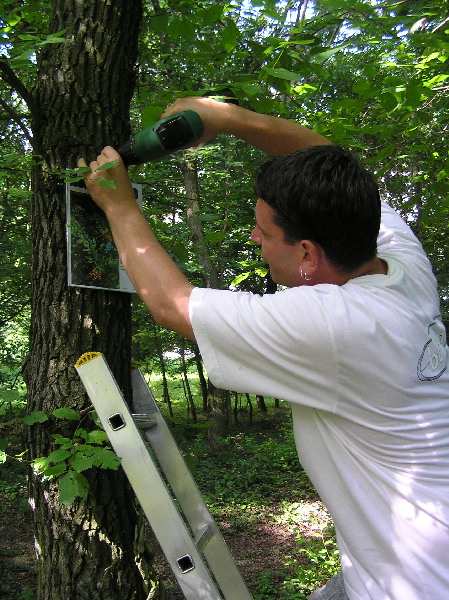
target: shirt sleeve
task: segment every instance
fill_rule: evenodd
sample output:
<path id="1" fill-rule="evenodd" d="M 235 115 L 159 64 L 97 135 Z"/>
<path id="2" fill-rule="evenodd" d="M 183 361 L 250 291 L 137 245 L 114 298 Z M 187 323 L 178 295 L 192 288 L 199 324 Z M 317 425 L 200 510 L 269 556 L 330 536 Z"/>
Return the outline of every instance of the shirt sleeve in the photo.
<path id="1" fill-rule="evenodd" d="M 405 252 L 414 254 L 419 253 L 425 256 L 423 249 L 421 244 L 411 229 L 395 210 L 386 203 L 382 201 L 381 206 L 381 223 L 377 243 L 379 253 L 385 252 L 394 253 L 396 252 L 401 253 Z"/>
<path id="2" fill-rule="evenodd" d="M 333 411 L 336 403 L 335 392 L 331 383 L 336 381 L 336 356 L 332 332 L 326 316 L 327 288 L 336 286 L 323 285 L 312 288 L 299 287 L 268 295 L 260 296 L 251 293 L 195 288 L 192 293 L 189 306 L 191 322 L 210 379 L 217 387 L 244 393 L 266 395 L 317 408 Z"/>
<path id="3" fill-rule="evenodd" d="M 378 255 L 381 257 L 392 257 L 402 264 L 403 267 L 410 276 L 417 281 L 422 281 L 424 286 L 430 286 L 435 287 L 436 283 L 430 262 L 420 242 L 411 229 L 394 209 L 384 202 L 382 202 L 381 211 L 381 223 L 377 243 Z"/>

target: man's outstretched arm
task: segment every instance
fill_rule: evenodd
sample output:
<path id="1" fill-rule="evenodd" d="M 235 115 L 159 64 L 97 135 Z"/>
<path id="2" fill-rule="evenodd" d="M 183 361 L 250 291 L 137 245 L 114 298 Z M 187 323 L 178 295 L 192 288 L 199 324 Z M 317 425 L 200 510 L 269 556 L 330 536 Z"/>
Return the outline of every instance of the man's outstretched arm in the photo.
<path id="1" fill-rule="evenodd" d="M 193 287 L 157 240 L 149 225 L 144 218 L 136 202 L 126 169 L 118 153 L 112 147 L 106 147 L 94 162 L 89 163 L 93 172 L 85 178 L 87 188 L 91 196 L 107 217 L 120 258 L 139 295 L 145 303 L 156 322 L 189 338 L 195 339 L 189 316 L 189 300 Z M 208 141 L 220 133 L 232 134 L 271 154 L 287 154 L 308 146 L 330 143 L 324 137 L 291 121 L 258 114 L 234 105 L 225 104 L 206 98 L 185 98 L 177 101 L 166 110 L 164 116 L 187 109 L 196 110 L 201 116 L 205 129 L 202 141 Z M 98 180 L 103 177 L 115 179 L 117 189 L 105 189 L 98 184 Z M 95 171 L 100 165 L 117 160 L 117 167 L 105 171 Z"/>
<path id="2" fill-rule="evenodd" d="M 95 161 L 90 163 L 92 173 L 85 177 L 86 187 L 93 200 L 104 212 L 108 220 L 119 256 L 137 292 L 146 305 L 156 322 L 165 327 L 193 340 L 194 336 L 190 322 L 188 306 L 191 291 L 193 287 L 158 241 L 137 204 L 126 169 L 117 151 L 110 147 L 105 147 Z M 100 178 L 114 179 L 117 189 L 105 189 L 97 183 Z M 101 165 L 117 160 L 117 166 L 107 170 L 96 171 Z M 80 159 L 79 166 L 85 166 L 84 160 Z"/>
<path id="3" fill-rule="evenodd" d="M 205 129 L 200 144 L 209 141 L 221 133 L 231 134 L 272 155 L 280 155 L 289 154 L 301 149 L 316 145 L 331 144 L 329 140 L 312 130 L 301 126 L 290 120 L 257 113 L 235 105 L 216 101 L 210 98 L 188 97 L 177 100 L 164 111 L 163 116 L 166 117 L 172 114 L 186 110 L 192 110 L 198 113 L 202 119 Z"/>

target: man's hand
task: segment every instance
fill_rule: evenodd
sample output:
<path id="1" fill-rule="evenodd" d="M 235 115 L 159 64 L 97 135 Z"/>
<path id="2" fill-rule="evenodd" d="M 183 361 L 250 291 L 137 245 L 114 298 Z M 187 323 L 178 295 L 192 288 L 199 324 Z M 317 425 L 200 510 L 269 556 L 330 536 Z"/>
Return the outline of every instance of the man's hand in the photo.
<path id="1" fill-rule="evenodd" d="M 125 211 L 129 209 L 133 209 L 137 206 L 133 190 L 128 175 L 127 171 L 118 152 L 110 146 L 106 146 L 96 160 L 90 162 L 89 166 L 91 170 L 84 178 L 87 190 L 94 201 L 105 213 Z M 78 167 L 87 167 L 85 160 L 81 158 L 78 161 Z"/>
<path id="2" fill-rule="evenodd" d="M 235 105 L 217 101 L 211 98 L 203 97 L 185 97 L 177 100 L 168 106 L 162 114 L 160 118 L 165 118 L 177 113 L 188 110 L 192 110 L 198 114 L 203 122 L 204 128 L 203 134 L 196 145 L 202 145 L 212 140 L 220 133 L 231 133 L 230 125 L 235 115 Z"/>

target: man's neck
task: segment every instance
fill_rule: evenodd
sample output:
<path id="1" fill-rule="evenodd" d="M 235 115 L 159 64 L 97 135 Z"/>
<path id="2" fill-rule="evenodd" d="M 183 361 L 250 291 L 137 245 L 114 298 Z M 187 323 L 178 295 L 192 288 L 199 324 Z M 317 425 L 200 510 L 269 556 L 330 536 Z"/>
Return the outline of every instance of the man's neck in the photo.
<path id="1" fill-rule="evenodd" d="M 352 272 L 346 273 L 338 270 L 328 261 L 322 264 L 318 278 L 312 278 L 311 282 L 307 285 L 315 285 L 319 283 L 329 283 L 337 285 L 343 285 L 353 279 L 364 276 L 377 274 L 386 275 L 388 272 L 388 266 L 385 261 L 377 257 L 365 263 L 360 267 Z"/>
<path id="2" fill-rule="evenodd" d="M 353 279 L 358 277 L 377 274 L 386 275 L 388 272 L 388 266 L 386 262 L 378 257 L 376 257 L 362 266 L 350 275 L 349 279 Z"/>

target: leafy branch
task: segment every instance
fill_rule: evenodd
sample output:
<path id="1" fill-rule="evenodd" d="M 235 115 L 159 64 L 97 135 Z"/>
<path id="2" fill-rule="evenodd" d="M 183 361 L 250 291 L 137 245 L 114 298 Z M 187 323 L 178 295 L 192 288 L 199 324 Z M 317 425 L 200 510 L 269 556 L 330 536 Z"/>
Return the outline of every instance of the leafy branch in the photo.
<path id="1" fill-rule="evenodd" d="M 32 111 L 34 107 L 34 97 L 20 79 L 10 65 L 8 60 L 4 58 L 0 58 L 0 74 L 3 80 L 20 95 L 27 105 L 30 110 Z"/>
<path id="2" fill-rule="evenodd" d="M 102 429 L 87 430 L 80 425 L 88 413 L 92 415 L 95 411 L 91 410 L 83 415 L 78 411 L 67 407 L 63 407 L 54 410 L 50 415 L 42 411 L 35 411 L 24 417 L 23 421 L 30 426 L 48 421 L 51 416 L 57 419 L 72 421 L 79 421 L 78 425 L 71 437 L 67 437 L 56 433 L 52 437 L 56 449 L 46 456 L 38 457 L 31 462 L 34 470 L 46 479 L 58 481 L 60 503 L 69 506 L 78 498 L 84 500 L 87 496 L 89 489 L 89 483 L 83 472 L 93 468 L 117 470 L 121 461 L 107 444 L 108 440 L 107 435 Z"/>

